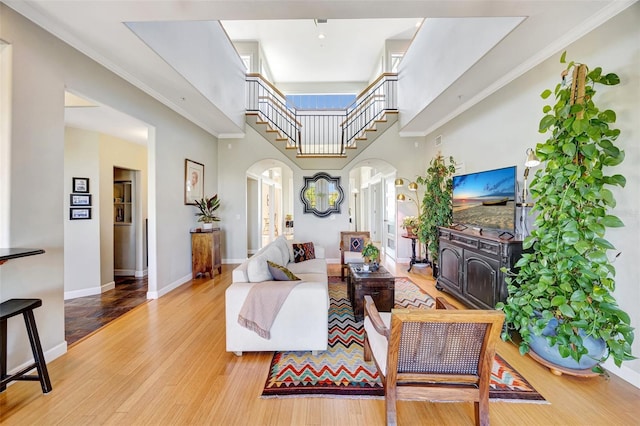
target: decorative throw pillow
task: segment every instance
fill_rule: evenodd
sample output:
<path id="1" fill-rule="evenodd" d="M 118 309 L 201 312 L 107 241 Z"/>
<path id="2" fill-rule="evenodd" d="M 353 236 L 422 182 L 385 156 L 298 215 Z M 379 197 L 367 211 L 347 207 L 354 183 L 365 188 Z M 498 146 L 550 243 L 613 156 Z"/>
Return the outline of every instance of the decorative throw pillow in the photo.
<path id="1" fill-rule="evenodd" d="M 364 245 L 364 238 L 362 237 L 351 237 L 350 241 L 349 250 L 347 251 L 356 252 L 362 252 Z"/>
<path id="2" fill-rule="evenodd" d="M 255 255 L 249 259 L 247 266 L 247 277 L 250 282 L 259 282 L 268 281 L 272 280 L 272 276 L 269 271 L 267 261 L 271 259 L 263 253 L 261 254 Z"/>
<path id="3" fill-rule="evenodd" d="M 285 267 L 270 261 L 267 261 L 268 268 L 274 280 L 279 281 L 289 281 L 300 280 L 300 278 L 298 277 Z"/>
<path id="4" fill-rule="evenodd" d="M 306 243 L 301 243 L 297 244 L 295 243 L 291 246 L 293 246 L 294 258 L 294 262 L 297 263 L 308 260 L 315 259 L 315 253 L 314 246 L 312 242 L 308 242 Z"/>

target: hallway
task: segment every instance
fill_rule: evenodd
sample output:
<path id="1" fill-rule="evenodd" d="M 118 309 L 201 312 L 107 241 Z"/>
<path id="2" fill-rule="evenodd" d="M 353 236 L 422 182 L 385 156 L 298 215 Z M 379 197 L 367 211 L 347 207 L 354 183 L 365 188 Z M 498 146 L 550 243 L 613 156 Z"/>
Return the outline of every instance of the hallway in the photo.
<path id="1" fill-rule="evenodd" d="M 147 299 L 146 295 L 148 284 L 147 276 L 142 278 L 126 277 L 116 277 L 115 288 L 102 294 L 76 298 L 65 301 L 65 336 L 68 346 L 71 346 L 92 334 L 102 327 L 125 313 L 142 304 L 146 303 Z"/>

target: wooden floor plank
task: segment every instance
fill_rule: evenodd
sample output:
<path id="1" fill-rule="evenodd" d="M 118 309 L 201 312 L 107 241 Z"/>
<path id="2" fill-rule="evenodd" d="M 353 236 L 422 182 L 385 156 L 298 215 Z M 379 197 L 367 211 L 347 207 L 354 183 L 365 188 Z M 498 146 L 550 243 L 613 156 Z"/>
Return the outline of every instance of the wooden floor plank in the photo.
<path id="1" fill-rule="evenodd" d="M 272 353 L 247 353 L 241 357 L 225 352 L 224 291 L 230 283 L 232 266 L 224 264 L 223 273 L 210 280 L 197 278 L 158 300 L 153 300 L 129 312 L 69 349 L 68 353 L 50 363 L 49 369 L 54 390 L 49 395 L 42 395 L 38 382 L 19 382 L 11 385 L 0 397 L 0 423 L 4 425 L 104 424 L 321 425 L 383 425 L 385 421 L 383 399 L 282 398 L 262 399 L 260 395 L 268 372 Z M 492 402 L 489 410 L 493 425 L 637 425 L 640 418 L 640 390 L 614 376 L 585 379 L 565 376 L 558 377 L 528 357 L 521 357 L 513 344 L 500 342 L 497 351 L 542 394 L 550 404 Z M 473 411 L 471 403 L 448 403 L 400 402 L 398 406 L 398 424 L 451 425 L 473 424 Z M 384 264 L 390 271 L 399 276 L 407 276 L 432 295 L 445 295 L 435 290 L 429 269 L 414 267 L 411 273 L 406 273 L 406 265 Z M 329 265 L 330 275 L 339 275 L 339 265 Z M 448 295 L 452 303 L 462 306 Z"/>

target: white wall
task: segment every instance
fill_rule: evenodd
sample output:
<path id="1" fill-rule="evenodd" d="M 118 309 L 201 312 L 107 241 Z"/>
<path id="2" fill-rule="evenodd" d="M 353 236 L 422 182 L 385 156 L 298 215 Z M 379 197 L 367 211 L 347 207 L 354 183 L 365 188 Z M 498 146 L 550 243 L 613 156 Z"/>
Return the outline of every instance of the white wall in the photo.
<path id="1" fill-rule="evenodd" d="M 191 264 L 189 230 L 196 223 L 193 206 L 184 206 L 184 159 L 189 158 L 205 164 L 205 191 L 209 193 L 217 192 L 216 139 L 119 77 L 35 25 L 0 3 L 0 38 L 12 47 L 13 77 L 11 112 L 10 243 L 13 247 L 35 247 L 45 249 L 46 254 L 7 262 L 1 269 L 1 300 L 18 297 L 42 298 L 44 305 L 35 312 L 43 347 L 49 361 L 65 351 L 64 330 L 64 242 L 65 200 L 69 193 L 64 173 L 64 90 L 69 87 L 100 103 L 108 105 L 150 125 L 151 144 L 150 149 L 150 206 L 156 206 L 156 211 L 150 213 L 150 231 L 158 236 L 149 240 L 156 245 L 150 248 L 158 270 L 149 279 L 157 297 L 191 278 Z M 31 358 L 23 324 L 9 320 L 8 343 L 8 365 L 11 370 Z"/>
<path id="2" fill-rule="evenodd" d="M 101 200 L 99 154 L 99 133 L 75 128 L 65 127 L 64 147 L 64 192 L 63 196 L 65 200 L 63 212 L 64 220 L 64 287 L 65 299 L 101 293 L 100 264 L 100 212 Z M 73 191 L 72 184 L 73 177 L 89 178 L 89 190 L 92 197 L 91 202 L 92 218 L 88 220 L 69 220 L 69 194 Z"/>
<path id="3" fill-rule="evenodd" d="M 147 207 L 148 201 L 148 181 L 147 158 L 148 152 L 146 146 L 126 141 L 110 135 L 99 134 L 99 153 L 100 173 L 99 188 L 100 204 L 99 216 L 100 224 L 100 242 L 101 254 L 100 258 L 101 284 L 104 288 L 114 284 L 114 230 L 113 207 L 113 193 L 114 167 L 140 171 L 140 182 L 136 182 L 137 186 L 136 191 L 140 191 L 141 199 L 137 207 L 142 209 L 133 220 L 137 222 L 135 226 L 144 227 L 143 219 L 148 217 Z"/>
<path id="4" fill-rule="evenodd" d="M 615 72 L 623 83 L 613 87 L 597 86 L 596 103 L 603 109 L 613 109 L 617 114 L 616 127 L 623 132 L 615 144 L 625 150 L 626 160 L 610 172 L 623 174 L 627 180 L 626 188 L 612 188 L 618 204 L 613 212 L 626 224 L 624 228 L 607 230 L 607 238 L 622 254 L 614 263 L 617 270 L 615 295 L 620 306 L 631 315 L 632 326 L 640 327 L 640 289 L 638 285 L 640 249 L 638 245 L 640 238 L 640 148 L 638 141 L 640 134 L 640 25 L 640 2 L 631 7 L 567 48 L 567 58 L 594 67 L 601 66 L 604 72 Z M 457 161 L 465 163 L 466 173 L 516 164 L 518 168 L 518 177 L 522 179 L 525 150 L 547 139 L 548 135 L 538 134 L 538 124 L 543 115 L 541 109 L 547 103 L 538 96 L 545 89 L 554 88 L 565 65 L 559 63 L 560 51 L 558 53 L 471 109 L 427 136 L 429 158 L 437 152 L 432 142 L 438 134 L 443 136 L 442 152 L 446 155 L 453 155 Z M 622 372 L 611 365 L 613 371 L 640 387 L 640 360 L 624 362 Z M 640 353 L 640 340 L 636 339 L 632 351 L 637 357 Z"/>
<path id="5" fill-rule="evenodd" d="M 288 165 L 293 170 L 294 224 L 295 240 L 313 240 L 325 247 L 327 259 L 334 262 L 339 262 L 339 232 L 350 229 L 348 208 L 350 199 L 349 172 L 352 168 L 381 162 L 397 169 L 400 176 L 413 177 L 425 172 L 427 161 L 424 145 L 421 138 L 399 138 L 396 124 L 382 135 L 342 170 L 301 170 L 272 145 L 250 127 L 246 128 L 247 134 L 244 139 L 225 140 L 219 147 L 219 184 L 222 203 L 221 211 L 223 235 L 223 260 L 228 263 L 236 263 L 246 258 L 247 249 L 246 218 L 246 171 L 257 161 L 265 159 L 278 160 Z M 299 195 L 305 176 L 311 176 L 320 171 L 324 171 L 333 176 L 339 176 L 345 197 L 340 214 L 333 214 L 325 218 L 319 218 L 311 214 L 304 214 Z M 401 256 L 408 257 L 410 252 L 410 240 L 399 239 Z M 359 230 L 364 225 L 359 222 Z"/>

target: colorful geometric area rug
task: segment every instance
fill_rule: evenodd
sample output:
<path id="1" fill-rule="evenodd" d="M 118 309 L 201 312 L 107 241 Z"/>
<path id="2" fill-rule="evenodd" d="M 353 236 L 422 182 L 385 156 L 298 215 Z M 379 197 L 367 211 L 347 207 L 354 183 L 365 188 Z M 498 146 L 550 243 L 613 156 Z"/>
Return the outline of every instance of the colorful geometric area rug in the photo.
<path id="1" fill-rule="evenodd" d="M 314 355 L 309 351 L 296 351 L 276 352 L 273 357 L 268 377 L 261 397 L 305 397 L 314 396 L 360 398 L 383 398 L 384 390 L 374 362 L 365 362 L 363 358 L 364 330 L 361 322 L 355 321 L 352 308 L 347 295 L 346 284 L 329 279 L 330 306 L 328 322 L 329 330 L 328 350 Z M 527 402 L 545 402 L 544 398 L 516 371 L 500 356 L 496 355 L 492 373 L 490 396 L 491 400 Z M 435 300 L 406 278 L 395 278 L 395 307 L 430 308 L 434 306 Z"/>

